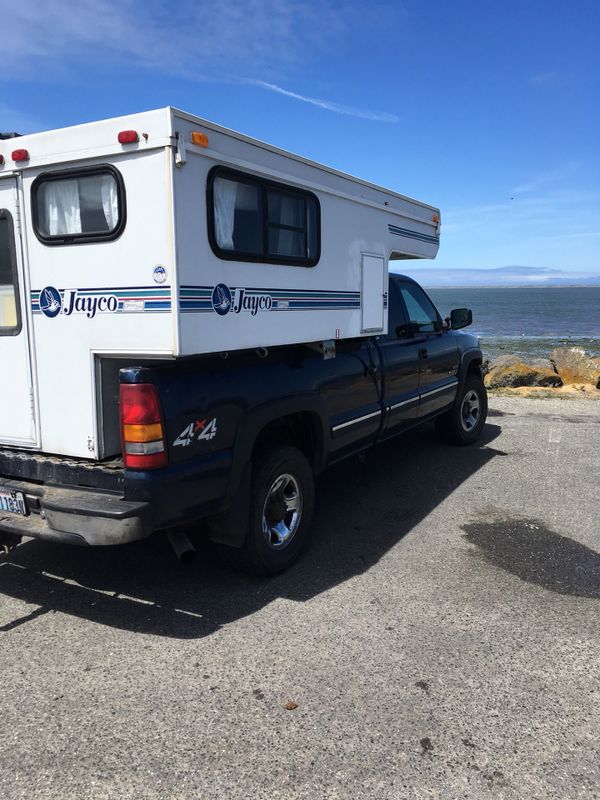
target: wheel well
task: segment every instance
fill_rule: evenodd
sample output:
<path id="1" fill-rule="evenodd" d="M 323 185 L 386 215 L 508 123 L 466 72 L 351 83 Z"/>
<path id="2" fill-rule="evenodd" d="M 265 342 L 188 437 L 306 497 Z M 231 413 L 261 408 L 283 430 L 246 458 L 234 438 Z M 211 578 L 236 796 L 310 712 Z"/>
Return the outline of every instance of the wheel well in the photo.
<path id="1" fill-rule="evenodd" d="M 274 420 L 265 426 L 260 432 L 255 442 L 252 455 L 275 445 L 290 445 L 298 448 L 306 457 L 315 469 L 318 465 L 322 448 L 319 420 L 316 414 L 309 412 L 297 412 Z"/>
<path id="2" fill-rule="evenodd" d="M 482 378 L 482 359 L 478 358 L 475 358 L 469 362 L 467 372 L 468 375 L 475 375 Z"/>

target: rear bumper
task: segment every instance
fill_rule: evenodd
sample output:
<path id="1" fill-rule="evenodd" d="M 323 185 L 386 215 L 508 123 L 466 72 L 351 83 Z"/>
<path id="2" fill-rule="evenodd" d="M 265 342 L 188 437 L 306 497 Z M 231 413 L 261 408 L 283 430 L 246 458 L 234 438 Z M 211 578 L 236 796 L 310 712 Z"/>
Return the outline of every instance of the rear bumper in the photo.
<path id="1" fill-rule="evenodd" d="M 147 537 L 152 533 L 150 504 L 146 502 L 126 501 L 118 493 L 74 488 L 61 488 L 2 478 L 2 490 L 16 491 L 24 493 L 29 514 L 25 516 L 0 511 L 0 541 L 3 533 L 81 545 L 98 546 L 122 544 Z"/>

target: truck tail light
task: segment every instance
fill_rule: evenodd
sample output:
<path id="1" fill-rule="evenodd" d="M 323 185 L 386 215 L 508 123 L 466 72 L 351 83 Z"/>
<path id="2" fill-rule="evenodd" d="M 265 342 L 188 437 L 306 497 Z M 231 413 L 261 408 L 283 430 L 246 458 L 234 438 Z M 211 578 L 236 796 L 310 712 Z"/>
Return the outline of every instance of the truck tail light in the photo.
<path id="1" fill-rule="evenodd" d="M 152 384 L 121 384 L 120 389 L 120 410 L 122 449 L 125 467 L 136 469 L 153 469 L 165 466 L 167 462 L 167 452 L 162 414 L 157 388 Z"/>

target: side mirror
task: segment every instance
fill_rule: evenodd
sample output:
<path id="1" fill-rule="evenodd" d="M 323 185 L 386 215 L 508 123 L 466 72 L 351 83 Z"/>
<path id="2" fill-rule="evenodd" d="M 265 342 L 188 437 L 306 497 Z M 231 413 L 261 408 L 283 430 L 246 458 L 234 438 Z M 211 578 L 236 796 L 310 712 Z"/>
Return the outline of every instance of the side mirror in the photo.
<path id="1" fill-rule="evenodd" d="M 450 312 L 450 328 L 453 330 L 461 329 L 472 324 L 473 318 L 471 309 L 467 308 L 460 308 L 454 309 Z"/>

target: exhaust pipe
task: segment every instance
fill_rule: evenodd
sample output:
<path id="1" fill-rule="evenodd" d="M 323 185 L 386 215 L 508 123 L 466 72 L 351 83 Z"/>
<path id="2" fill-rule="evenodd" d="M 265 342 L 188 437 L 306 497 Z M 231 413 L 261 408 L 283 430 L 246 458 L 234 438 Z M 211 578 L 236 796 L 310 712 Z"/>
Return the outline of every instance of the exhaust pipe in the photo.
<path id="1" fill-rule="evenodd" d="M 173 529 L 168 531 L 167 535 L 169 541 L 178 560 L 183 564 L 190 564 L 196 559 L 196 550 L 186 534 L 181 530 Z"/>

